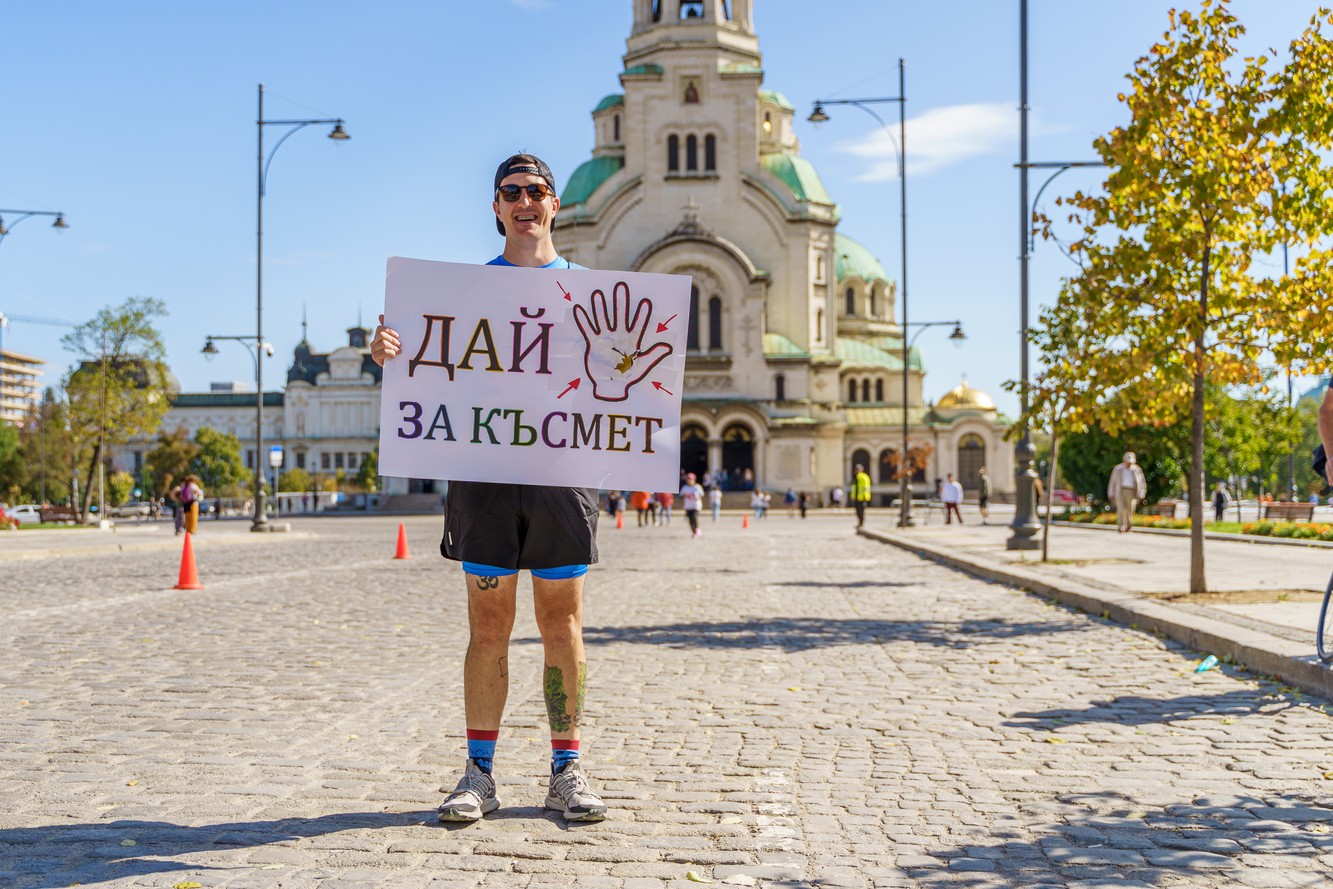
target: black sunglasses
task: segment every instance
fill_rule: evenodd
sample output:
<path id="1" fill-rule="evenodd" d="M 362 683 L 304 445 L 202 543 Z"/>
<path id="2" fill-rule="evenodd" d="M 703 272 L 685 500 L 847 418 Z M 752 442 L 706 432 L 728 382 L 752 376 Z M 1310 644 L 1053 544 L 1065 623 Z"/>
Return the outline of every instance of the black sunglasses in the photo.
<path id="1" fill-rule="evenodd" d="M 533 183 L 523 186 L 510 184 L 497 187 L 498 194 L 506 202 L 517 202 L 524 190 L 532 202 L 540 201 L 555 193 L 550 187 L 542 183 Z"/>

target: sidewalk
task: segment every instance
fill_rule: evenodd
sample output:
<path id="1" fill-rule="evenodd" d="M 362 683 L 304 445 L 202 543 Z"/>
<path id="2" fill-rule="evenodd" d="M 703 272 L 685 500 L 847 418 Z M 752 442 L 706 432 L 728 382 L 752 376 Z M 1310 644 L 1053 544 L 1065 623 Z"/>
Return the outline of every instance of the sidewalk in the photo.
<path id="1" fill-rule="evenodd" d="M 861 531 L 862 535 L 902 548 L 987 579 L 1012 584 L 1117 621 L 1167 636 L 1265 674 L 1273 674 L 1296 686 L 1327 696 L 1333 694 L 1333 671 L 1319 662 L 1315 652 L 1315 630 L 1323 591 L 1333 568 L 1333 554 L 1323 547 L 1206 539 L 1205 548 L 1208 595 L 1189 595 L 1189 537 L 1139 532 L 1120 534 L 1097 528 L 1057 525 L 1051 529 L 1048 563 L 1040 562 L 1040 550 L 1014 551 L 1004 548 L 1011 532 L 1006 524 L 929 525 L 901 531 L 883 514 Z"/>

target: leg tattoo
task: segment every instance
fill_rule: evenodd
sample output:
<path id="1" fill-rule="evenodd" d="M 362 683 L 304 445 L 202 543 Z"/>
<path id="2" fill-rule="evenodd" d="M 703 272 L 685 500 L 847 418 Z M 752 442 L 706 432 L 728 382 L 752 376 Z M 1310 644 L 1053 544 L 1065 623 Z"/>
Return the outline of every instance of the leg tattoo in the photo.
<path id="1" fill-rule="evenodd" d="M 581 661 L 578 665 L 578 671 L 577 692 L 575 706 L 575 711 L 572 718 L 573 727 L 577 727 L 581 724 L 583 713 L 586 694 L 586 662 Z"/>
<path id="2" fill-rule="evenodd" d="M 547 665 L 545 669 L 544 678 L 544 690 L 550 728 L 554 732 L 567 732 L 571 730 L 571 719 L 567 711 L 567 697 L 564 687 L 564 681 L 562 671 L 557 667 Z"/>
<path id="3" fill-rule="evenodd" d="M 499 585 L 499 579 L 495 576 L 478 576 L 476 579 L 479 590 L 497 589 Z"/>

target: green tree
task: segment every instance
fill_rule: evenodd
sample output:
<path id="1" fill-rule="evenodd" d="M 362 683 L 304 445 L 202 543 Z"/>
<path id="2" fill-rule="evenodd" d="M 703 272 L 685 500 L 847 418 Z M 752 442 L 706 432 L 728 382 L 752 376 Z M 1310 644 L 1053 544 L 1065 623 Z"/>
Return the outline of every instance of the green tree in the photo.
<path id="1" fill-rule="evenodd" d="M 152 319 L 166 314 L 165 303 L 155 298 L 131 297 L 120 306 L 102 309 L 93 319 L 77 327 L 62 339 L 63 346 L 82 361 L 65 377 L 64 388 L 69 402 L 71 426 L 87 459 L 87 473 L 80 509 L 86 516 L 91 500 L 96 469 L 109 449 L 156 430 L 170 407 L 169 372 L 165 363 L 165 347 Z"/>
<path id="2" fill-rule="evenodd" d="M 279 482 L 279 491 L 287 493 L 299 493 L 313 490 L 313 480 L 311 476 L 304 468 L 293 468 L 282 473 Z"/>
<path id="3" fill-rule="evenodd" d="M 1093 144 L 1111 170 L 1104 195 L 1067 198 L 1082 235 L 1070 248 L 1083 270 L 1061 294 L 1078 336 L 1068 347 L 1068 374 L 1088 383 L 1097 422 L 1109 435 L 1136 426 L 1189 423 L 1190 443 L 1187 482 L 1191 518 L 1190 591 L 1206 592 L 1203 547 L 1206 399 L 1209 388 L 1262 385 L 1261 357 L 1268 349 L 1285 368 L 1300 360 L 1308 373 L 1328 369 L 1333 326 L 1323 295 L 1333 290 L 1333 252 L 1315 249 L 1333 230 L 1333 215 L 1326 212 L 1326 195 L 1333 181 L 1322 155 L 1333 148 L 1333 45 L 1321 30 L 1333 24 L 1333 14 L 1322 10 L 1291 46 L 1289 63 L 1274 72 L 1267 57 L 1237 58 L 1235 42 L 1244 31 L 1225 3 L 1205 0 L 1199 12 L 1170 13 L 1170 28 L 1129 74 L 1128 122 Z M 1308 247 L 1289 276 L 1260 278 L 1250 264 L 1284 242 Z"/>
<path id="4" fill-rule="evenodd" d="M 1179 430 L 1167 428 L 1139 427 L 1122 430 L 1113 436 L 1094 424 L 1083 431 L 1069 434 L 1065 439 L 1059 455 L 1060 470 L 1075 492 L 1099 504 L 1107 504 L 1107 484 L 1112 470 L 1122 459 L 1125 451 L 1133 451 L 1140 466 L 1144 472 L 1147 491 L 1145 501 L 1154 502 L 1178 492 L 1185 467 L 1178 454 L 1183 447 Z"/>
<path id="5" fill-rule="evenodd" d="M 0 420 L 0 500 L 20 501 L 28 474 L 20 450 L 20 436 L 18 428 Z"/>
<path id="6" fill-rule="evenodd" d="M 363 460 L 358 468 L 356 483 L 366 492 L 375 493 L 378 489 L 378 446 L 376 446 L 367 459 Z"/>
<path id="7" fill-rule="evenodd" d="M 1296 412 L 1285 405 L 1285 398 L 1261 389 L 1233 391 L 1209 390 L 1206 401 L 1208 421 L 1205 461 L 1208 480 L 1252 480 L 1255 487 L 1262 490 L 1286 492 L 1287 457 L 1300 442 L 1300 425 Z"/>
<path id="8" fill-rule="evenodd" d="M 131 500 L 135 484 L 134 475 L 126 471 L 117 471 L 108 476 L 106 480 L 106 497 L 109 506 L 119 506 Z"/>
<path id="9" fill-rule="evenodd" d="M 156 446 L 145 455 L 145 461 L 156 485 L 156 495 L 160 497 L 165 495 L 175 483 L 187 473 L 190 465 L 198 452 L 198 445 L 191 441 L 184 427 L 178 427 L 174 432 L 159 431 Z"/>
<path id="10" fill-rule="evenodd" d="M 198 477 L 205 491 L 212 493 L 222 493 L 234 490 L 237 485 L 247 480 L 249 473 L 242 461 L 240 440 L 234 435 L 202 426 L 193 437 L 197 451 L 190 465 L 190 472 Z"/>
<path id="11" fill-rule="evenodd" d="M 23 425 L 19 430 L 19 458 L 24 468 L 25 480 L 22 484 L 24 499 L 39 503 L 72 501 L 72 484 L 77 470 L 75 466 L 77 452 L 75 438 L 70 428 L 68 406 L 53 389 L 47 388 L 32 422 Z"/>

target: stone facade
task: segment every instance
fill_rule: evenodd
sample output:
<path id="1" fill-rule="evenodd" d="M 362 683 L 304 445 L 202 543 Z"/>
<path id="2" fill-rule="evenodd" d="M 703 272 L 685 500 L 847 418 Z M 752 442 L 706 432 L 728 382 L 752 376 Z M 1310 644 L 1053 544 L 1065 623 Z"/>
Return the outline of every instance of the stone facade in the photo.
<path id="1" fill-rule="evenodd" d="M 933 451 L 919 481 L 955 473 L 973 488 L 978 447 L 998 493 L 1012 489 L 1012 456 L 1001 438 L 1007 425 L 990 403 L 940 411 L 923 400 L 924 365 L 917 350 L 910 350 L 904 375 L 902 329 L 894 320 L 896 289 L 870 251 L 838 231 L 839 213 L 810 162 L 801 157 L 793 129 L 794 107 L 781 93 L 763 89 L 762 59 L 752 24 L 753 0 L 634 0 L 634 21 L 620 78 L 624 93 L 606 96 L 592 112 L 595 140 L 591 159 L 576 169 L 565 188 L 553 235 L 562 256 L 591 267 L 691 275 L 694 283 L 682 418 L 682 464 L 697 473 L 725 468 L 732 478 L 751 474 L 761 487 L 823 492 L 848 482 L 854 463 L 866 459 L 880 503 L 898 489 L 891 476 L 902 444 L 903 410 L 907 410 L 909 448 Z"/>

